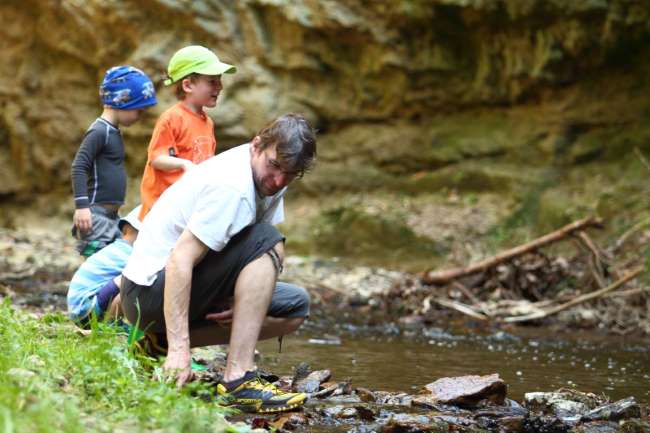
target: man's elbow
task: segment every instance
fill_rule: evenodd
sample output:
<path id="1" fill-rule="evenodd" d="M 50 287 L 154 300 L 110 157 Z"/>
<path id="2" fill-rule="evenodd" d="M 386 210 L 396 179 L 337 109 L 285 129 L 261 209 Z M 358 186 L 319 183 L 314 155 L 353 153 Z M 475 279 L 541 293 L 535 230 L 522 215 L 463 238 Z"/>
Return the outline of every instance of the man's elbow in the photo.
<path id="1" fill-rule="evenodd" d="M 173 250 L 167 262 L 166 267 L 166 273 L 174 273 L 179 274 L 191 272 L 193 268 L 193 264 L 191 259 L 185 254 L 176 250 Z"/>

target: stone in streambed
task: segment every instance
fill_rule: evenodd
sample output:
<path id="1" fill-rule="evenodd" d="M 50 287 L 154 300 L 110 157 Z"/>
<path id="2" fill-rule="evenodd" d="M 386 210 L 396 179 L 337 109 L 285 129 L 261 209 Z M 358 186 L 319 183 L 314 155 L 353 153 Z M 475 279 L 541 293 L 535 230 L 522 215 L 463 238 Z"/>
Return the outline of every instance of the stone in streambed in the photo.
<path id="1" fill-rule="evenodd" d="M 609 421 L 618 421 L 623 419 L 640 418 L 641 414 L 640 406 L 636 402 L 634 397 L 629 397 L 613 403 L 600 406 L 585 414 L 582 418 L 583 421 L 594 421 L 598 420 Z"/>
<path id="2" fill-rule="evenodd" d="M 434 407 L 439 404 L 466 407 L 476 407 L 481 405 L 485 402 L 489 402 L 493 404 L 500 405 L 504 403 L 507 391 L 507 386 L 497 373 L 492 375 L 480 376 L 475 375 L 447 378 L 442 378 L 425 386 L 425 388 L 420 395 L 414 398 L 412 404 L 417 406 Z"/>
<path id="3" fill-rule="evenodd" d="M 311 372 L 307 377 L 296 382 L 294 382 L 293 387 L 295 391 L 300 392 L 309 393 L 313 393 L 317 391 L 320 387 L 321 383 L 327 382 L 331 376 L 330 370 L 319 370 Z"/>

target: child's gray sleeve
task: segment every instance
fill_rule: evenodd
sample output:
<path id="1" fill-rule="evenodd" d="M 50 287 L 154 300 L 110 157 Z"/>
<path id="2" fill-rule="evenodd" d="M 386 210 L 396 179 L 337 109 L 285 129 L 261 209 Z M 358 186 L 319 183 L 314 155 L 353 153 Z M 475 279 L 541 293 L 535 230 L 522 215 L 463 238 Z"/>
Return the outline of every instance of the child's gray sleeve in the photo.
<path id="1" fill-rule="evenodd" d="M 105 135 L 96 129 L 92 128 L 86 132 L 86 134 L 72 163 L 71 172 L 71 176 L 75 205 L 75 209 L 86 208 L 90 207 L 90 200 L 88 194 L 88 185 L 90 181 L 96 178 L 96 173 L 92 173 L 96 157 L 101 151 L 105 143 Z"/>

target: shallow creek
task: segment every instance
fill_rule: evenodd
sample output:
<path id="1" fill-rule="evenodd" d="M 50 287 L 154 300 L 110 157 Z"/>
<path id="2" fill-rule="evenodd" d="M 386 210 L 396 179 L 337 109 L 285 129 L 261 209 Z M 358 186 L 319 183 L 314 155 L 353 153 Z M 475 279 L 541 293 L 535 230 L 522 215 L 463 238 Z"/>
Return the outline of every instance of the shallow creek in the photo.
<path id="1" fill-rule="evenodd" d="M 564 387 L 608 396 L 614 400 L 633 395 L 639 403 L 650 403 L 650 352 L 645 342 L 627 340 L 622 337 L 602 337 L 576 331 L 570 335 L 541 334 L 539 330 L 517 330 L 517 336 L 502 332 L 483 336 L 424 329 L 421 334 L 428 334 L 429 338 L 408 338 L 398 335 L 348 335 L 326 338 L 308 331 L 284 339 L 281 354 L 276 340 L 261 342 L 258 346 L 262 356 L 259 366 L 280 375 L 290 375 L 300 362 L 306 362 L 314 369 L 330 369 L 335 382 L 350 378 L 354 387 L 414 394 L 425 385 L 441 377 L 498 373 L 508 385 L 508 397 L 521 402 L 525 392 L 551 391 Z"/>

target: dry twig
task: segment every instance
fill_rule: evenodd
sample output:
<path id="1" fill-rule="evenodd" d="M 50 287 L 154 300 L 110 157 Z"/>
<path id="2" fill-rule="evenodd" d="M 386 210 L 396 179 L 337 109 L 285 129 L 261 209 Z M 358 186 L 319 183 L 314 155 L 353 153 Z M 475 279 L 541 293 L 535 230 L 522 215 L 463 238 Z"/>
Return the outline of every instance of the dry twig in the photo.
<path id="1" fill-rule="evenodd" d="M 460 277 L 473 274 L 484 271 L 500 263 L 507 261 L 544 246 L 565 238 L 574 232 L 589 227 L 602 227 L 602 219 L 591 217 L 585 219 L 579 220 L 565 226 L 558 230 L 527 243 L 505 251 L 501 253 L 466 267 L 457 268 L 435 272 L 429 272 L 422 276 L 422 282 L 429 285 L 436 284 L 443 284 Z"/>
<path id="2" fill-rule="evenodd" d="M 444 299 L 435 299 L 435 302 L 442 306 L 453 309 L 478 320 L 487 321 L 488 317 L 483 314 L 476 311 L 470 306 L 465 304 Z"/>
<path id="3" fill-rule="evenodd" d="M 643 165 L 649 170 L 650 170 L 650 164 L 646 159 L 643 154 L 637 146 L 636 148 L 635 146 L 634 151 L 639 158 Z"/>
<path id="4" fill-rule="evenodd" d="M 577 297 L 565 303 L 549 309 L 545 311 L 524 316 L 513 316 L 502 319 L 502 321 L 508 323 L 521 322 L 540 319 L 554 314 L 584 302 L 598 298 L 609 292 L 613 291 L 623 284 L 639 275 L 644 271 L 644 267 L 639 267 L 615 282 L 600 290 Z"/>

